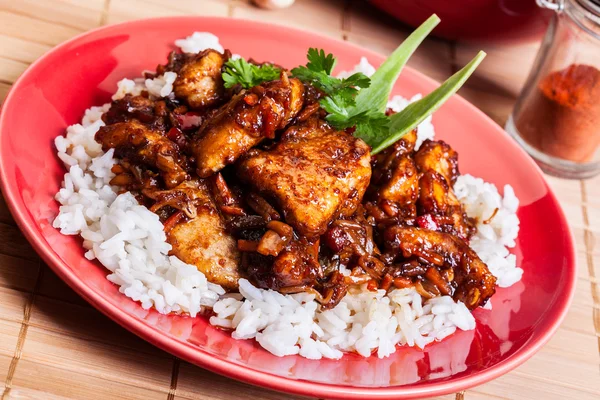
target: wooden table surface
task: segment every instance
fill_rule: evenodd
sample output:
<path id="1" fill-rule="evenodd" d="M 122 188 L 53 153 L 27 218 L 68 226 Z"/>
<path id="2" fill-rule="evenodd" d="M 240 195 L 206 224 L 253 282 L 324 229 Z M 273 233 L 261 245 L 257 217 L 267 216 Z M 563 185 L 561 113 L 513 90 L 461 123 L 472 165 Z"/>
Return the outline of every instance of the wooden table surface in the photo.
<path id="1" fill-rule="evenodd" d="M 269 391 L 224 378 L 182 361 L 144 342 L 99 313 L 68 288 L 40 260 L 20 233 L 0 196 L 0 376 L 2 399 L 185 399 L 286 399 L 294 397 Z M 298 0 L 289 10 L 263 11 L 242 0 L 0 0 L 0 102 L 4 99 L 11 85 L 30 63 L 59 43 L 82 32 L 102 25 L 140 18 L 170 15 L 209 15 L 247 18 L 300 27 L 359 44 L 387 54 L 404 39 L 410 30 L 357 0 Z M 598 282 L 600 271 L 600 178 L 587 181 L 568 181 L 547 177 L 560 200 L 576 238 L 579 277 L 574 302 L 563 324 L 551 341 L 535 356 L 519 368 L 489 383 L 442 399 L 481 399 L 485 398 L 534 399 L 600 398 L 600 289 Z M 488 58 L 460 93 L 501 125 L 505 122 L 535 55 L 537 44 L 515 45 L 465 44 L 428 39 L 408 64 L 441 81 L 469 60 L 480 47 L 488 52 Z"/>

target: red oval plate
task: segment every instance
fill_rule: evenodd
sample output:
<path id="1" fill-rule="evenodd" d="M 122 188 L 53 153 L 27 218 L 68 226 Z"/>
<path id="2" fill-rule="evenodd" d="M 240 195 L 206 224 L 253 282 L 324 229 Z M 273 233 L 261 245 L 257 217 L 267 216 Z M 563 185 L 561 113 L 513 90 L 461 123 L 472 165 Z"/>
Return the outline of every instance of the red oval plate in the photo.
<path id="1" fill-rule="evenodd" d="M 53 138 L 63 133 L 68 125 L 79 122 L 86 108 L 108 102 L 120 78 L 139 76 L 142 70 L 164 63 L 174 41 L 196 31 L 209 31 L 218 35 L 224 47 L 244 56 L 290 66 L 304 64 L 308 47 L 323 48 L 339 57 L 338 69 L 350 69 L 364 54 L 376 66 L 384 60 L 382 56 L 348 43 L 289 28 L 248 21 L 216 18 L 179 17 L 130 22 L 103 28 L 83 34 L 55 48 L 32 65 L 15 84 L 7 98 L 0 117 L 0 175 L 4 196 L 19 226 L 37 251 L 61 278 L 95 307 L 126 328 L 159 347 L 195 364 L 230 377 L 272 389 L 317 397 L 354 399 L 375 398 L 407 398 L 446 394 L 479 384 L 504 374 L 529 358 L 549 339 L 565 315 L 574 291 L 575 267 L 573 241 L 564 216 L 557 201 L 536 165 L 500 128 L 481 112 L 456 95 L 433 116 L 438 138 L 446 140 L 459 152 L 461 170 L 499 185 L 511 184 L 520 200 L 521 231 L 515 252 L 525 272 L 522 281 L 507 289 L 500 289 L 494 298 L 492 311 L 476 310 L 477 329 L 459 333 L 421 350 L 403 347 L 387 359 L 365 358 L 349 354 L 338 360 L 313 361 L 294 356 L 279 358 L 269 354 L 252 341 L 235 341 L 227 333 L 210 326 L 206 319 L 166 315 L 144 310 L 137 304 L 119 293 L 116 287 L 105 279 L 106 270 L 98 264 L 84 259 L 80 238 L 63 236 L 50 225 L 58 207 L 53 198 L 65 172 L 55 153 Z M 407 96 L 432 91 L 438 83 L 407 67 L 399 79 L 395 93 Z"/>

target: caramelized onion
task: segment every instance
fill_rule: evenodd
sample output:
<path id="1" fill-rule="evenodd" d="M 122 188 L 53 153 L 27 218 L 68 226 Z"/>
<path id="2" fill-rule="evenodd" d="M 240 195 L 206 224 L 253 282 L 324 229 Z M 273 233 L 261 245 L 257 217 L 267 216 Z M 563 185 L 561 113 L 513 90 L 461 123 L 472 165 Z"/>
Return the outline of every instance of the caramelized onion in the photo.
<path id="1" fill-rule="evenodd" d="M 221 173 L 218 173 L 214 175 L 212 179 L 215 187 L 222 203 L 227 206 L 235 205 L 235 199 L 228 186 Z"/>
<path id="2" fill-rule="evenodd" d="M 117 175 L 110 180 L 109 184 L 115 186 L 126 186 L 132 184 L 134 181 L 133 176 L 127 173 L 122 173 Z"/>
<path id="3" fill-rule="evenodd" d="M 111 172 L 112 172 L 117 175 L 124 173 L 126 171 L 123 167 L 122 165 L 118 164 L 114 164 L 112 168 L 111 167 Z"/>
<path id="4" fill-rule="evenodd" d="M 225 214 L 237 216 L 244 216 L 246 215 L 245 211 L 241 208 L 240 207 L 224 205 L 220 207 L 220 210 Z"/>
<path id="5" fill-rule="evenodd" d="M 413 286 L 412 280 L 406 277 L 397 277 L 393 279 L 393 283 L 396 288 L 407 288 Z"/>
<path id="6" fill-rule="evenodd" d="M 377 291 L 378 287 L 378 284 L 376 280 L 372 279 L 367 284 L 367 290 L 372 291 Z"/>
<path id="7" fill-rule="evenodd" d="M 384 290 L 388 291 L 393 282 L 393 279 L 391 275 L 386 273 L 380 283 L 379 287 Z"/>
<path id="8" fill-rule="evenodd" d="M 448 282 L 444 280 L 444 279 L 436 267 L 430 267 L 425 274 L 425 277 L 433 284 L 437 287 L 442 294 L 447 295 L 451 295 L 451 288 Z"/>
<path id="9" fill-rule="evenodd" d="M 451 268 L 449 268 L 444 270 L 443 269 L 442 273 L 444 277 L 447 282 L 452 282 L 454 279 L 454 270 Z"/>
<path id="10" fill-rule="evenodd" d="M 385 269 L 385 265 L 379 260 L 373 257 L 360 257 L 357 264 L 367 273 L 373 278 L 379 281 L 382 277 L 383 270 Z"/>
<path id="11" fill-rule="evenodd" d="M 181 210 L 177 210 L 165 221 L 163 225 L 164 227 L 164 232 L 167 234 L 183 219 L 185 215 Z"/>
<path id="12" fill-rule="evenodd" d="M 420 281 L 417 281 L 414 285 L 414 286 L 416 290 L 423 298 L 428 299 L 435 297 L 433 293 L 429 292 L 425 289 Z"/>
<path id="13" fill-rule="evenodd" d="M 251 193 L 246 197 L 246 201 L 249 207 L 251 207 L 255 212 L 261 216 L 268 222 L 272 220 L 281 220 L 279 213 L 261 196 L 255 193 Z"/>

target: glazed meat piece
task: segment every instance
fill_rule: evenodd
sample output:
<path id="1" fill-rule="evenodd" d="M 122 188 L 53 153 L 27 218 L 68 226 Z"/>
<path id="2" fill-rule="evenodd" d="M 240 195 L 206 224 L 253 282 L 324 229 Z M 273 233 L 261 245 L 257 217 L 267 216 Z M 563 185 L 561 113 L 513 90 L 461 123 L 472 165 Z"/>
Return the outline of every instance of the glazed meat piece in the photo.
<path id="1" fill-rule="evenodd" d="M 410 227 L 395 226 L 386 230 L 384 237 L 387 250 L 402 258 L 417 257 L 426 261 L 436 268 L 436 271 L 429 272 L 428 277 L 434 282 L 444 278 L 444 270 L 452 269 L 451 280 L 446 282 L 451 288 L 453 298 L 464 303 L 470 310 L 485 304 L 495 291 L 496 279 L 490 272 L 486 265 L 464 241 L 450 234 Z M 443 288 L 444 282 L 440 281 L 438 285 Z"/>
<path id="2" fill-rule="evenodd" d="M 414 207 L 419 193 L 418 188 L 419 175 L 412 159 L 408 156 L 401 156 L 396 162 L 393 168 L 391 178 L 380 188 L 379 195 L 380 199 L 384 199 L 395 203 L 399 205 L 409 206 Z"/>
<path id="3" fill-rule="evenodd" d="M 314 237 L 323 234 L 333 219 L 352 215 L 360 203 L 371 177 L 370 150 L 366 143 L 344 132 L 336 131 L 323 122 L 290 127 L 275 147 L 266 151 L 254 149 L 238 165 L 238 177 L 267 198 L 273 200 L 282 211 L 286 222 L 295 228 L 300 235 Z"/>
<path id="4" fill-rule="evenodd" d="M 276 290 L 280 290 L 286 288 L 288 292 L 293 292 L 300 291 L 299 287 L 311 287 L 316 283 L 316 279 L 322 275 L 321 268 L 318 261 L 318 244 L 313 243 L 305 238 L 293 240 L 275 257 L 270 257 L 255 253 L 249 256 L 247 272 L 249 277 L 260 287 Z"/>
<path id="5" fill-rule="evenodd" d="M 423 215 L 418 221 L 420 226 L 430 229 L 454 234 L 462 239 L 468 240 L 474 232 L 474 224 L 466 215 L 462 206 L 453 192 L 453 186 L 459 174 L 458 167 L 458 154 L 449 145 L 442 141 L 436 141 L 426 140 L 414 155 L 415 163 L 422 174 L 419 182 L 420 194 L 418 202 L 419 212 Z"/>
<path id="6" fill-rule="evenodd" d="M 208 49 L 200 53 L 194 55 L 188 54 L 180 56 L 174 68 L 178 76 L 173 84 L 173 89 L 176 97 L 180 99 L 185 100 L 192 109 L 196 109 L 215 105 L 223 101 L 224 91 L 223 81 L 221 75 L 221 69 L 225 61 L 223 54 L 211 49 Z"/>
<path id="7" fill-rule="evenodd" d="M 391 175 L 381 186 L 377 193 L 377 198 L 379 203 L 392 217 L 399 212 L 405 218 L 414 218 L 416 215 L 416 210 L 417 200 L 419 196 L 419 174 L 412 158 L 408 155 L 403 155 L 395 159 L 390 169 Z M 389 207 L 390 211 L 387 211 Z"/>
<path id="8" fill-rule="evenodd" d="M 304 86 L 298 79 L 289 79 L 283 72 L 281 80 L 264 83 L 247 91 L 243 91 L 234 97 L 217 112 L 215 116 L 207 121 L 193 139 L 191 145 L 192 152 L 196 158 L 197 172 L 200 177 L 207 177 L 236 161 L 243 154 L 266 138 L 274 138 L 276 130 L 283 129 L 300 110 L 303 104 Z"/>
<path id="9" fill-rule="evenodd" d="M 167 188 L 173 188 L 182 182 L 187 178 L 187 174 L 182 166 L 185 161 L 181 159 L 178 146 L 160 133 L 143 124 L 137 120 L 133 119 L 126 122 L 121 122 L 101 127 L 95 136 L 95 140 L 102 145 L 103 152 L 112 148 L 115 149 L 115 157 L 127 159 L 134 163 L 140 163 L 148 167 L 156 168 L 160 173 Z"/>
<path id="10" fill-rule="evenodd" d="M 421 172 L 430 171 L 435 171 L 444 177 L 451 186 L 455 183 L 456 179 L 459 175 L 458 164 L 458 153 L 443 141 L 437 141 L 425 140 L 414 156 L 415 162 Z"/>
<path id="11" fill-rule="evenodd" d="M 420 192 L 419 203 L 420 208 L 423 213 L 437 215 L 446 214 L 452 211 L 456 207 L 461 207 L 460 203 L 451 188 L 449 187 L 448 182 L 442 175 L 431 170 L 424 173 L 419 181 Z"/>
<path id="12" fill-rule="evenodd" d="M 420 195 L 418 201 L 419 211 L 421 216 L 418 220 L 420 226 L 428 229 L 441 231 L 453 234 L 464 240 L 468 240 L 475 231 L 475 226 L 472 220 L 468 218 L 462 206 L 449 186 L 447 180 L 440 174 L 431 170 L 424 173 L 419 181 Z"/>
<path id="13" fill-rule="evenodd" d="M 373 171 L 371 181 L 365 197 L 368 201 L 366 205 L 370 214 L 380 222 L 385 219 L 398 217 L 404 219 L 414 218 L 416 214 L 416 204 L 419 193 L 419 173 L 412 157 L 417 135 L 414 129 L 389 148 L 378 154 L 372 158 L 372 165 Z"/>
<path id="14" fill-rule="evenodd" d="M 376 157 L 378 164 L 385 163 L 389 163 L 393 158 L 397 158 L 403 155 L 412 155 L 416 144 L 417 136 L 417 130 L 416 128 L 411 131 L 407 133 L 401 138 L 391 146 L 380 153 Z"/>
<path id="15" fill-rule="evenodd" d="M 169 230 L 167 234 L 167 240 L 172 246 L 171 254 L 176 256 L 185 262 L 196 266 L 198 270 L 204 273 L 209 281 L 221 285 L 227 289 L 232 290 L 237 288 L 240 276 L 238 271 L 239 255 L 235 239 L 226 232 L 225 224 L 210 194 L 210 189 L 203 180 L 186 182 L 185 187 L 176 190 L 186 190 L 184 197 L 194 199 L 192 201 L 196 216 L 190 219 L 183 219 Z M 165 193 L 158 193 L 159 197 L 164 197 Z"/>
<path id="16" fill-rule="evenodd" d="M 120 122 L 124 122 L 135 119 L 149 126 L 151 129 L 163 132 L 166 131 L 168 118 L 166 104 L 164 100 L 155 101 L 141 95 L 135 96 L 128 94 L 122 98 L 113 101 L 109 110 L 102 115 L 102 119 L 106 126 Z"/>

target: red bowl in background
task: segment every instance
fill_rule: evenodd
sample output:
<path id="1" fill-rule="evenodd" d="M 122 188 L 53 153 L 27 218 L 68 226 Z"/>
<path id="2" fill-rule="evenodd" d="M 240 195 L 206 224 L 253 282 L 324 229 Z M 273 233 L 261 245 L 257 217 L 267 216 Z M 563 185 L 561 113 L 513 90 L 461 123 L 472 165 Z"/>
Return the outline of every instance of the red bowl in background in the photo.
<path id="1" fill-rule="evenodd" d="M 437 14 L 442 21 L 432 34 L 452 40 L 493 40 L 522 42 L 540 39 L 547 26 L 548 19 L 552 12 L 538 7 L 535 0 L 370 0 L 372 4 L 395 17 L 401 21 L 414 27 L 418 26 L 433 13 Z"/>

